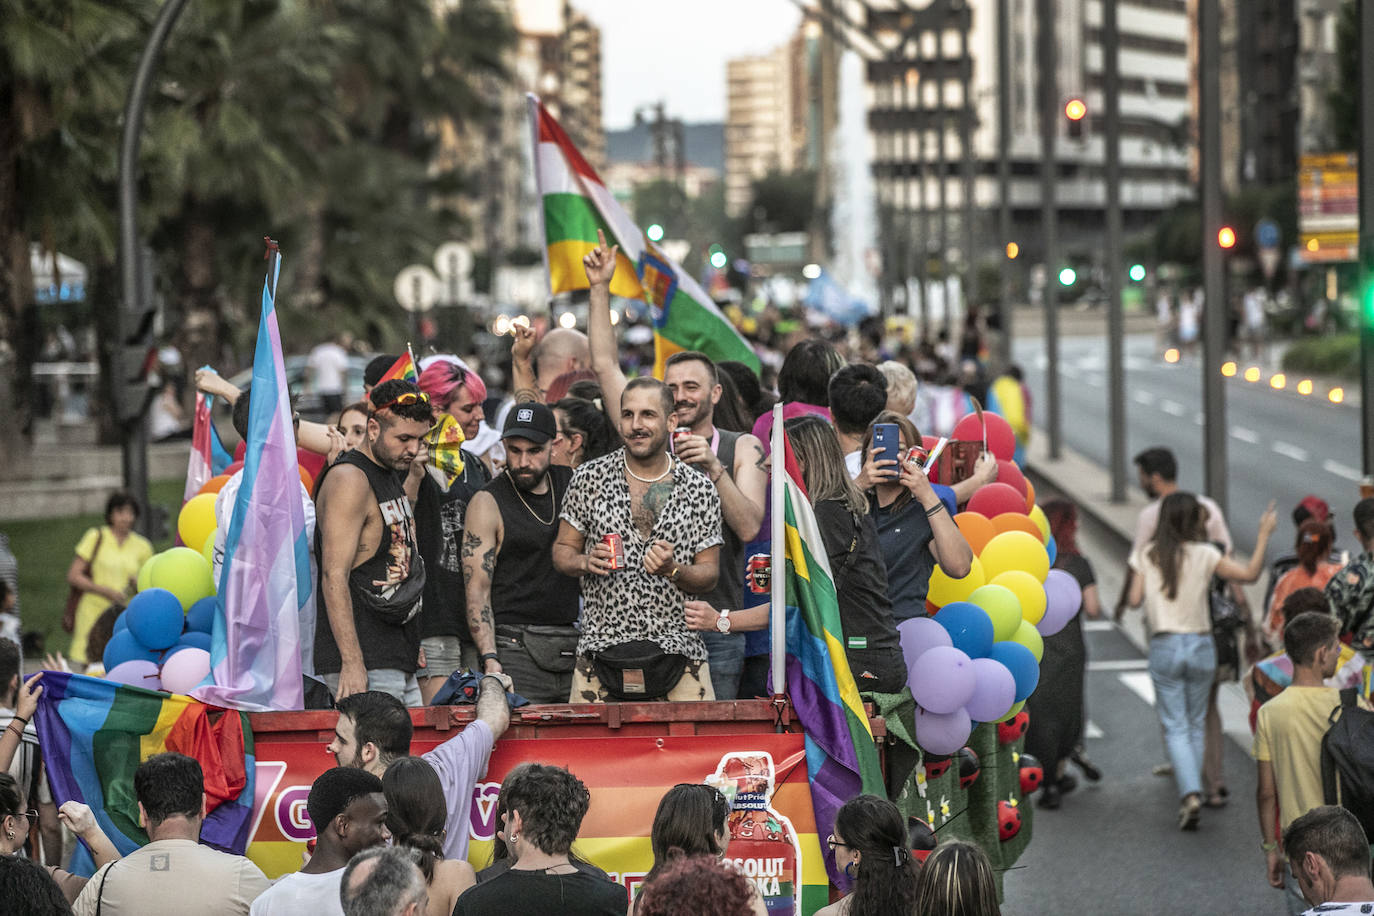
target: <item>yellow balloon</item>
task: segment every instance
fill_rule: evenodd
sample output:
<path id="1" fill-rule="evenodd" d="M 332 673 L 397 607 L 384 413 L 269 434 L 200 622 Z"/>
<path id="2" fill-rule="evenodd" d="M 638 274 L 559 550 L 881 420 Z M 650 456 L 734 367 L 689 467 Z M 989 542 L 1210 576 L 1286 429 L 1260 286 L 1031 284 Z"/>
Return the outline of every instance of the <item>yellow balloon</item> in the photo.
<path id="1" fill-rule="evenodd" d="M 199 552 L 188 547 L 175 547 L 161 553 L 161 558 L 151 577 L 153 587 L 167 590 L 177 597 L 184 611 L 197 601 L 215 594 L 211 566 Z"/>
<path id="2" fill-rule="evenodd" d="M 992 580 L 1002 573 L 1015 570 L 1027 572 L 1043 583 L 1048 575 L 1050 565 L 1045 545 L 1033 535 L 1023 531 L 1008 531 L 997 535 L 986 545 L 979 556 L 988 579 Z"/>
<path id="3" fill-rule="evenodd" d="M 207 536 L 216 529 L 215 502 L 218 494 L 204 493 L 194 497 L 183 506 L 177 521 L 177 530 L 183 544 L 198 550 L 204 543 Z"/>
<path id="4" fill-rule="evenodd" d="M 1022 620 L 1016 632 L 1011 636 L 1011 641 L 1021 644 L 1031 651 L 1038 663 L 1042 661 L 1044 652 L 1043 638 L 1037 629 L 1028 621 Z"/>
<path id="5" fill-rule="evenodd" d="M 1015 594 L 1020 604 L 1023 621 L 1028 623 L 1033 627 L 1045 616 L 1047 600 L 1043 585 L 1032 575 L 1022 570 L 1010 570 L 999 575 L 991 580 L 991 584 L 1004 586 Z"/>
<path id="6" fill-rule="evenodd" d="M 153 554 L 140 568 L 136 577 L 136 589 L 141 592 L 151 587 L 151 579 L 153 568 L 161 554 Z"/>
<path id="7" fill-rule="evenodd" d="M 927 601 L 937 607 L 942 607 L 953 602 L 965 600 L 971 593 L 985 584 L 985 573 L 979 558 L 973 557 L 969 574 L 960 579 L 951 579 L 937 563 L 930 577 L 927 595 Z"/>
<path id="8" fill-rule="evenodd" d="M 1025 705 L 1026 701 L 1022 700 L 1014 704 L 1006 714 L 1001 718 L 997 720 L 998 724 L 1009 721 L 1021 712 Z"/>
<path id="9" fill-rule="evenodd" d="M 217 534 L 217 529 L 212 531 L 206 539 L 200 550 L 201 554 L 208 564 L 210 563 L 213 570 L 214 556 L 214 550 Z"/>
<path id="10" fill-rule="evenodd" d="M 1048 520 L 1043 510 L 1038 505 L 1032 507 L 1029 513 L 1029 517 L 1040 530 L 1042 542 L 1047 542 L 1050 536 L 1050 528 Z"/>

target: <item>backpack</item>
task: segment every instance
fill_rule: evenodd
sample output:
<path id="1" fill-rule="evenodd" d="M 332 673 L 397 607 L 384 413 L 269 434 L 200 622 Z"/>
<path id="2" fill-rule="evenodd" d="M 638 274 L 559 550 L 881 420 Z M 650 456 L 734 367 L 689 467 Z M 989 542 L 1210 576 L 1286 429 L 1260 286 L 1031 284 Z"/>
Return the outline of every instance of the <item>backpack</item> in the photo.
<path id="1" fill-rule="evenodd" d="M 1321 743 L 1321 767 L 1325 804 L 1341 806 L 1355 815 L 1369 836 L 1374 829 L 1374 713 L 1356 705 L 1356 688 L 1341 689 L 1341 705 L 1332 710 L 1329 718 L 1330 726 Z"/>

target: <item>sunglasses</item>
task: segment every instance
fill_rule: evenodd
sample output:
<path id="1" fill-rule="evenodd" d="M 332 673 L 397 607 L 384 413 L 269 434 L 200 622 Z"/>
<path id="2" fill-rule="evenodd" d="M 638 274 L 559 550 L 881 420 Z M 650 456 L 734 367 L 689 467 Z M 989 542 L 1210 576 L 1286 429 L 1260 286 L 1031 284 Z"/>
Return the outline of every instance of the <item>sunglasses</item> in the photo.
<path id="1" fill-rule="evenodd" d="M 374 407 L 374 412 L 379 412 L 397 406 L 407 406 L 419 403 L 428 404 L 430 400 L 428 395 L 423 392 L 405 392 L 382 405 Z"/>

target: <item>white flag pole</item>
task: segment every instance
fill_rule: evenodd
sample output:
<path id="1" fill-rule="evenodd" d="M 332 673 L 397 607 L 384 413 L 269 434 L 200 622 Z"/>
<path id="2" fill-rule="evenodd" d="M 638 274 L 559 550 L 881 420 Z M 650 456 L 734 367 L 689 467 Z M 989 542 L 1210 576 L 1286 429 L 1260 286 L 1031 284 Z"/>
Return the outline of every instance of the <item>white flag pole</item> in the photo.
<path id="1" fill-rule="evenodd" d="M 771 552 L 770 589 L 771 669 L 774 695 L 786 693 L 785 668 L 786 635 L 785 630 L 785 600 L 786 578 L 785 554 L 784 479 L 786 474 L 782 404 L 774 405 L 771 437 L 772 471 L 770 492 L 771 504 Z"/>

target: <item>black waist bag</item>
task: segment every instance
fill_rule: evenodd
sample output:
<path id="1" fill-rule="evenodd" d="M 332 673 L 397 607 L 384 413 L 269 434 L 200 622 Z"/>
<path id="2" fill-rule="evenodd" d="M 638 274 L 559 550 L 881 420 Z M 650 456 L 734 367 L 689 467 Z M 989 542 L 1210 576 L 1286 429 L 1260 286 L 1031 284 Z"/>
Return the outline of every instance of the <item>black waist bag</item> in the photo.
<path id="1" fill-rule="evenodd" d="M 531 659 L 541 669 L 549 673 L 564 674 L 574 670 L 580 633 L 574 626 L 530 625 L 521 628 L 519 637 Z"/>
<path id="2" fill-rule="evenodd" d="M 420 613 L 426 580 L 426 571 L 423 561 L 417 552 L 411 558 L 411 575 L 385 597 L 377 594 L 372 589 L 376 586 L 364 585 L 360 582 L 350 589 L 352 600 L 355 608 L 362 607 L 386 624 L 394 626 L 403 626 Z M 357 576 L 356 569 L 350 576 Z"/>
<path id="3" fill-rule="evenodd" d="M 667 654 L 657 643 L 647 640 L 638 640 L 609 647 L 597 653 L 592 660 L 593 668 L 599 680 L 609 694 L 621 700 L 651 700 L 666 697 L 684 675 L 688 659 L 680 654 Z"/>

